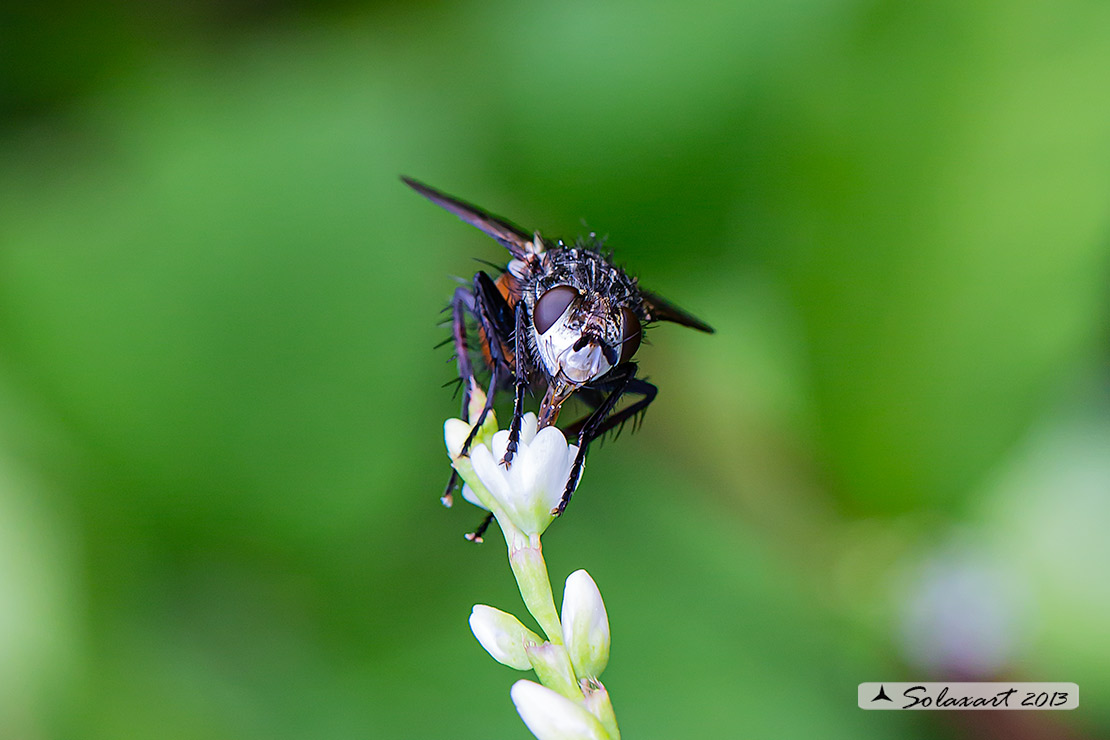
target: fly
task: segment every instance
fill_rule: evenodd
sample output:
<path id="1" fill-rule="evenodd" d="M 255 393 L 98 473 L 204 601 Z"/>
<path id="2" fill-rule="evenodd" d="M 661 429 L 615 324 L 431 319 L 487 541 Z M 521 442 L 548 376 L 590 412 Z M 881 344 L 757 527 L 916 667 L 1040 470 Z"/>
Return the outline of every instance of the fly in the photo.
<path id="1" fill-rule="evenodd" d="M 503 465 L 510 465 L 519 443 L 525 394 L 529 390 L 543 394 L 538 415 L 538 428 L 555 424 L 564 403 L 573 396 L 586 404 L 592 411 L 563 430 L 577 437 L 578 450 L 562 498 L 552 514 L 561 515 L 577 486 L 589 443 L 646 410 L 657 394 L 657 387 L 636 376 L 637 364 L 632 360 L 640 345 L 644 328 L 658 321 L 670 321 L 712 334 L 712 327 L 643 287 L 601 251 L 601 244 L 593 235 L 570 246 L 559 240 L 552 242 L 474 206 L 407 177 L 401 180 L 427 199 L 492 237 L 508 250 L 511 260 L 496 279 L 483 270 L 476 273 L 470 285 L 457 287 L 450 303 L 452 332 L 462 390 L 463 417 L 469 405 L 471 388 L 477 385 L 467 326 L 468 315 L 475 320 L 482 361 L 490 376 L 486 402 L 463 448 L 464 454 L 492 406 L 498 390 L 512 390 L 514 402 Z M 442 501 L 449 506 L 458 475 L 453 473 Z M 618 411 L 617 402 L 627 393 L 638 399 Z M 492 518 L 490 514 L 470 539 L 479 540 Z"/>

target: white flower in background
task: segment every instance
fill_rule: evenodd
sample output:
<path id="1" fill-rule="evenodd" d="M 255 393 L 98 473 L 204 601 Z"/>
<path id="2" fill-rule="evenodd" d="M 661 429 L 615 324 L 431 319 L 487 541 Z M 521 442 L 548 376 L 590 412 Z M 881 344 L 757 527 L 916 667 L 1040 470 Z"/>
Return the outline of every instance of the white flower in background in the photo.
<path id="1" fill-rule="evenodd" d="M 511 690 L 511 697 L 522 719 L 532 733 L 540 740 L 607 740 L 611 737 L 597 718 L 577 703 L 542 685 L 525 680 L 515 682 Z"/>
<path id="2" fill-rule="evenodd" d="M 607 665 L 610 648 L 610 633 L 606 610 L 600 593 L 594 581 L 585 570 L 577 570 L 566 579 L 561 614 L 561 620 L 564 643 L 569 654 L 576 674 L 581 677 L 598 677 Z"/>
<path id="3" fill-rule="evenodd" d="M 1004 673 L 1017 656 L 1027 628 L 1029 598 L 1027 576 L 984 546 L 958 539 L 924 555 L 922 560 L 905 569 L 900 578 L 902 648 L 908 661 L 919 669 L 943 676 L 958 676 L 960 680 L 983 680 Z"/>
<path id="4" fill-rule="evenodd" d="M 470 451 L 470 459 L 475 473 L 512 523 L 526 535 L 541 534 L 554 519 L 552 512 L 561 500 L 578 447 L 567 443 L 566 438 L 560 430 L 552 426 L 537 431 L 537 417 L 530 412 L 523 416 L 519 445 L 509 467 L 500 464 L 506 450 L 509 434 L 507 430 L 498 431 L 493 435 L 490 446 L 474 444 Z"/>
<path id="5" fill-rule="evenodd" d="M 493 658 L 504 665 L 520 670 L 528 670 L 533 667 L 526 651 L 530 647 L 540 645 L 543 641 L 540 637 L 526 627 L 513 615 L 485 605 L 475 605 L 468 623 L 479 642 Z"/>

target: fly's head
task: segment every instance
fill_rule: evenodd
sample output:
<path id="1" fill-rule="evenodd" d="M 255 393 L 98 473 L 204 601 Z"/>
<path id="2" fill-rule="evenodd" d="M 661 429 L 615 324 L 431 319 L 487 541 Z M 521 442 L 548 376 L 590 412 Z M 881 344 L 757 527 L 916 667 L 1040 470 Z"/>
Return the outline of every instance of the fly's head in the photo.
<path id="1" fill-rule="evenodd" d="M 532 333 L 538 359 L 552 383 L 571 391 L 602 377 L 612 368 L 631 359 L 640 345 L 642 333 L 635 282 L 595 252 L 564 249 L 548 253 L 557 256 L 549 274 L 539 282 L 532 296 Z"/>

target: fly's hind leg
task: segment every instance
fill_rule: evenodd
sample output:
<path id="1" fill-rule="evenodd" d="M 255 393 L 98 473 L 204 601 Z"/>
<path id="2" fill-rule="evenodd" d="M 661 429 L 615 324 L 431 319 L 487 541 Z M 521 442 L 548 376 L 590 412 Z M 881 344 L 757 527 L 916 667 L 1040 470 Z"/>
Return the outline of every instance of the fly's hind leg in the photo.
<path id="1" fill-rule="evenodd" d="M 483 407 L 462 446 L 461 454 L 466 455 L 473 440 L 493 406 L 496 391 L 510 376 L 509 361 L 505 356 L 502 342 L 511 330 L 511 311 L 493 282 L 485 272 L 478 272 L 474 278 L 472 290 L 462 286 L 456 289 L 452 299 L 452 338 L 455 345 L 458 373 L 463 382 L 462 417 L 467 419 L 473 391 L 478 385 L 470 356 L 466 326 L 466 313 L 475 316 L 481 333 L 486 339 L 485 348 L 488 353 L 491 367 L 491 376 Z M 447 507 L 453 503 L 453 491 L 458 482 L 458 471 L 453 471 L 441 500 Z"/>
<path id="2" fill-rule="evenodd" d="M 486 395 L 486 400 L 462 448 L 462 454 L 466 454 L 473 440 L 493 406 L 496 392 L 512 375 L 512 358 L 506 354 L 506 345 L 513 331 L 512 311 L 491 278 L 484 272 L 480 271 L 474 276 L 473 309 L 481 334 L 485 339 L 483 347 L 487 353 L 491 371 L 491 377 Z"/>
<path id="3" fill-rule="evenodd" d="M 458 374 L 462 387 L 461 415 L 465 419 L 473 388 L 476 382 L 469 352 L 466 324 L 466 313 L 474 314 L 474 296 L 467 287 L 459 286 L 454 292 L 450 307 L 452 314 L 451 328 Z"/>
<path id="4" fill-rule="evenodd" d="M 451 329 L 458 375 L 462 388 L 461 417 L 466 418 L 473 388 L 476 384 L 472 363 L 470 358 L 466 325 L 466 313 L 474 314 L 474 296 L 467 287 L 459 286 L 453 294 L 450 306 L 452 314 Z M 444 506 L 450 507 L 453 503 L 453 492 L 458 482 L 458 473 L 453 468 L 449 481 L 440 499 Z M 468 439 L 464 452 L 469 443 Z"/>

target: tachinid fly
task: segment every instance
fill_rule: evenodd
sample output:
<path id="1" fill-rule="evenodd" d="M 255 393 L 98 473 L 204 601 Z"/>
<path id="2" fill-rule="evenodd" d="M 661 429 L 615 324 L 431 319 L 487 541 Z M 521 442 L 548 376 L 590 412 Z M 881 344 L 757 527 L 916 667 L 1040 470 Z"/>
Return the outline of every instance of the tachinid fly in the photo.
<path id="1" fill-rule="evenodd" d="M 477 383 L 467 327 L 467 315 L 475 319 L 482 360 L 491 376 L 486 401 L 475 430 L 492 407 L 497 390 L 513 390 L 514 406 L 504 464 L 510 464 L 519 442 L 526 390 L 543 394 L 538 414 L 540 428 L 554 424 L 564 403 L 573 395 L 593 410 L 563 430 L 569 435 L 577 435 L 578 453 L 556 513 L 561 515 L 576 487 L 589 443 L 645 410 L 657 394 L 656 386 L 636 377 L 637 365 L 632 360 L 641 342 L 643 328 L 657 321 L 670 321 L 711 333 L 713 328 L 652 292 L 643 289 L 605 254 L 593 236 L 570 247 L 561 240 L 553 242 L 405 176 L 401 180 L 429 200 L 494 238 L 509 251 L 512 260 L 496 279 L 479 270 L 470 285 L 457 287 L 451 302 L 452 334 L 463 393 L 462 406 L 465 418 L 471 390 Z M 617 402 L 626 392 L 639 398 L 618 411 Z M 457 478 L 453 473 L 443 500 L 448 503 Z M 489 517 L 471 538 L 478 539 L 490 521 Z"/>

